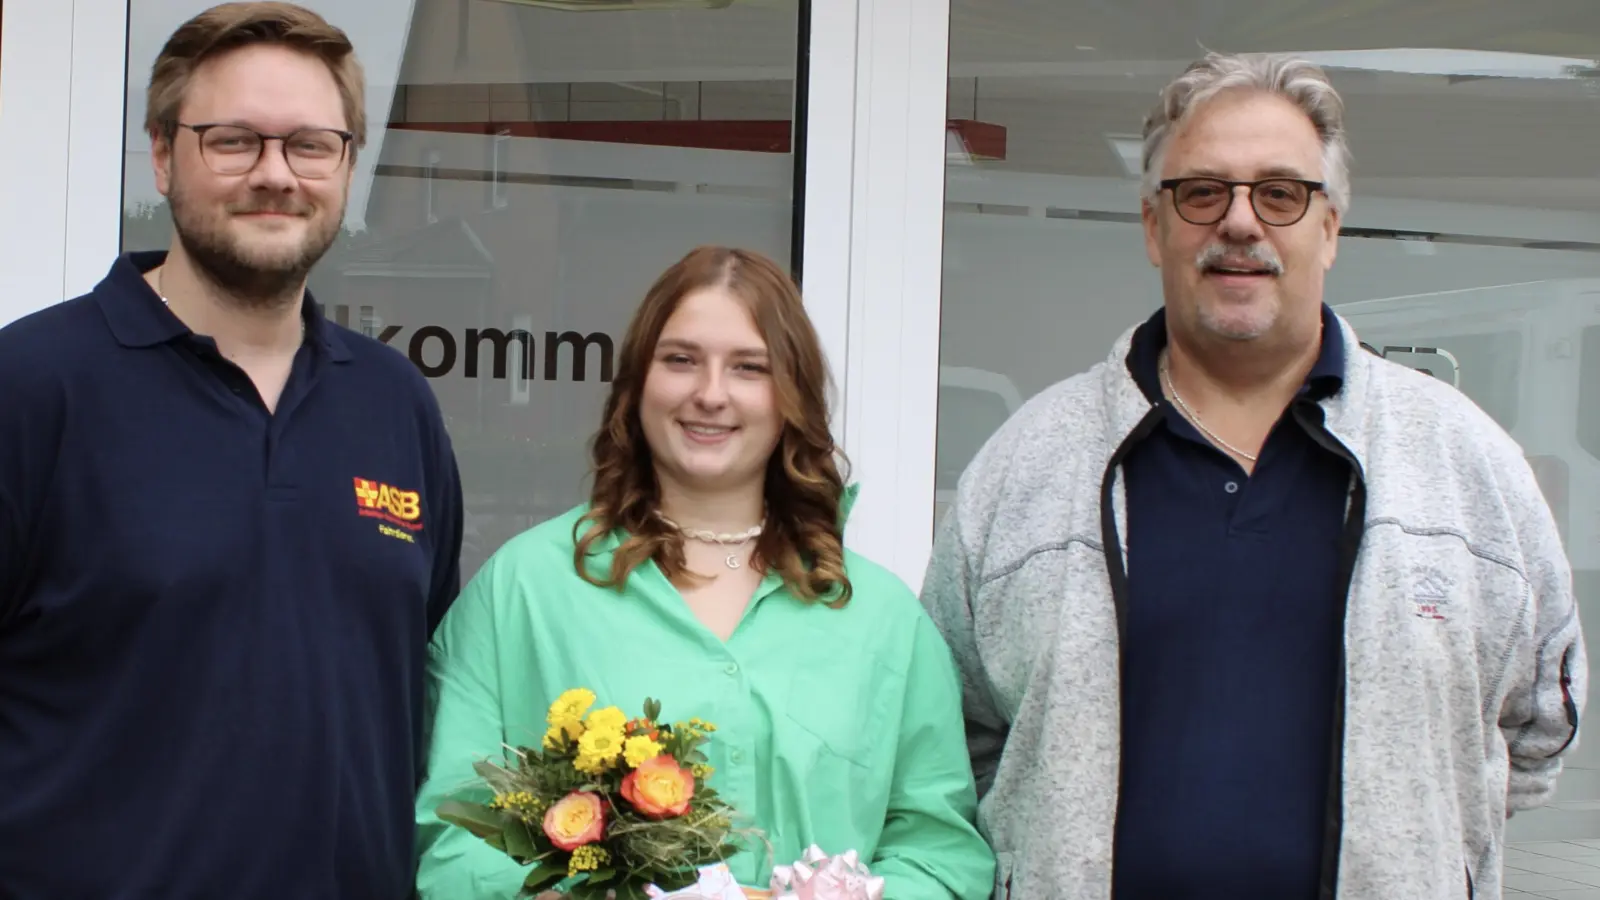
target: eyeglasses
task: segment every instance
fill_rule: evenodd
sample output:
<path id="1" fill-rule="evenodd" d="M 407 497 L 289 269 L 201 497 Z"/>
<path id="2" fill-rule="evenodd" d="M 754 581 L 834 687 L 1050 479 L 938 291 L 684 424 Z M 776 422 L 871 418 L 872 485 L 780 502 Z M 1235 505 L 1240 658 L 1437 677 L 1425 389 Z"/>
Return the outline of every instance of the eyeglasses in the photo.
<path id="1" fill-rule="evenodd" d="M 1226 217 L 1234 200 L 1236 187 L 1249 188 L 1250 203 L 1257 217 L 1265 224 L 1277 227 L 1293 226 L 1306 215 L 1314 193 L 1327 191 L 1324 182 L 1292 178 L 1274 178 L 1255 181 L 1235 181 L 1206 177 L 1166 179 L 1158 183 L 1161 190 L 1171 190 L 1175 209 L 1184 221 L 1197 225 L 1213 225 Z"/>
<path id="2" fill-rule="evenodd" d="M 175 127 L 192 130 L 198 137 L 201 156 L 211 170 L 220 175 L 241 175 L 250 171 L 257 165 L 266 142 L 270 140 L 278 140 L 287 165 L 297 176 L 308 179 L 324 179 L 336 174 L 345 158 L 347 146 L 354 136 L 352 132 L 317 128 L 301 129 L 286 135 L 265 134 L 246 127 L 228 124 L 198 124 L 174 123 Z"/>

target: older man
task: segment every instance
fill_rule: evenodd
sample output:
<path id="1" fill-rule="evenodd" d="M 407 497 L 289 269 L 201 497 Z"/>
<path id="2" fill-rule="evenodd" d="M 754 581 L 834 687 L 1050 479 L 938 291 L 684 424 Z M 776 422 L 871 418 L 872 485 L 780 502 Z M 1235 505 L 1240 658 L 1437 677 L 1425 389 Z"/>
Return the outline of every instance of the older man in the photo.
<path id="1" fill-rule="evenodd" d="M 146 119 L 157 186 L 169 201 L 176 237 L 169 251 L 122 255 L 91 293 L 50 307 L 0 330 L 0 786 L 0 895 L 11 898 L 306 900 L 411 897 L 425 650 L 431 629 L 457 595 L 462 499 L 448 436 L 428 385 L 404 356 L 325 320 L 305 290 L 307 274 L 337 236 L 364 127 L 362 73 L 346 35 L 311 11 L 285 3 L 237 3 L 209 9 L 178 28 L 155 60 Z"/>
<path id="2" fill-rule="evenodd" d="M 1164 307 L 1120 338 L 1105 362 L 1038 395 L 994 436 L 964 475 L 926 574 L 925 601 L 960 659 L 982 826 L 1001 859 L 995 896 L 1039 900 L 1222 898 L 1413 900 L 1499 896 L 1505 818 L 1548 800 L 1585 700 L 1587 664 L 1566 563 L 1552 516 L 1516 443 L 1454 388 L 1361 351 L 1356 335 L 1321 299 L 1350 192 L 1341 100 L 1317 67 L 1287 57 L 1210 55 L 1167 85 L 1145 127 L 1143 217 L 1147 255 L 1161 271 Z"/>

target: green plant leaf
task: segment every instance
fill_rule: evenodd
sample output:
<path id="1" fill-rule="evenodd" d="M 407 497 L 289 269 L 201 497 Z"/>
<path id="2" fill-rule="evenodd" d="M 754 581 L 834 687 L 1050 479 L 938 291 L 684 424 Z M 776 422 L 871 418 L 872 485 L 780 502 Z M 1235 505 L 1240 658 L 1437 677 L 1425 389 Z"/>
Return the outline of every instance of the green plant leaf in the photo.
<path id="1" fill-rule="evenodd" d="M 565 870 L 560 867 L 536 865 L 526 877 L 523 883 L 523 889 L 535 894 L 544 887 L 561 879 L 565 874 Z"/>
<path id="2" fill-rule="evenodd" d="M 540 855 L 542 849 L 536 843 L 530 827 L 521 821 L 513 818 L 504 829 L 506 852 L 520 862 L 526 862 L 534 859 Z"/>
<path id="3" fill-rule="evenodd" d="M 586 882 L 588 878 L 587 873 L 578 873 L 578 874 L 567 877 L 555 884 L 551 889 L 559 893 L 568 894 L 573 893 L 575 889 Z"/>
<path id="4" fill-rule="evenodd" d="M 491 809 L 487 805 L 454 800 L 446 800 L 437 808 L 437 814 L 440 819 L 463 828 L 481 838 L 488 838 L 501 835 L 509 818 L 499 811 Z"/>
<path id="5" fill-rule="evenodd" d="M 506 774 L 502 766 L 488 760 L 480 760 L 473 763 L 473 769 L 479 776 L 492 783 L 501 778 Z"/>
<path id="6" fill-rule="evenodd" d="M 656 700 L 652 698 L 646 698 L 643 709 L 645 718 L 654 721 L 658 721 L 661 710 L 661 704 Z"/>
<path id="7" fill-rule="evenodd" d="M 617 873 L 615 869 L 609 868 L 601 868 L 588 873 L 587 885 L 599 885 L 616 877 Z"/>

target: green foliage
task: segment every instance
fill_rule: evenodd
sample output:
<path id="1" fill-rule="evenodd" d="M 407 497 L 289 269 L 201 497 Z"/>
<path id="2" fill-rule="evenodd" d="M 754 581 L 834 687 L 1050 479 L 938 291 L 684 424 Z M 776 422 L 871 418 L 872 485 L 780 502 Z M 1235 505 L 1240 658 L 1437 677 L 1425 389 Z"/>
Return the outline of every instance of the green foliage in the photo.
<path id="1" fill-rule="evenodd" d="M 534 867 L 526 877 L 523 884 L 523 893 L 527 895 L 535 895 L 565 877 L 565 869 L 553 866 L 539 865 Z"/>

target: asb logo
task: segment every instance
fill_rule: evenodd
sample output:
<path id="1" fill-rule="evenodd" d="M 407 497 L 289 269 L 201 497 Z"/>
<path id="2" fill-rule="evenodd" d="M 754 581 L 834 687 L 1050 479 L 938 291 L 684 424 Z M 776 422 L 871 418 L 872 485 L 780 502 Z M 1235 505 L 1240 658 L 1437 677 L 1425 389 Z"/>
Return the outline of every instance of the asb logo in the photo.
<path id="1" fill-rule="evenodd" d="M 359 516 L 379 519 L 410 531 L 419 531 L 424 527 L 421 520 L 420 497 L 419 492 L 402 490 L 380 482 L 356 477 L 353 482 Z"/>

